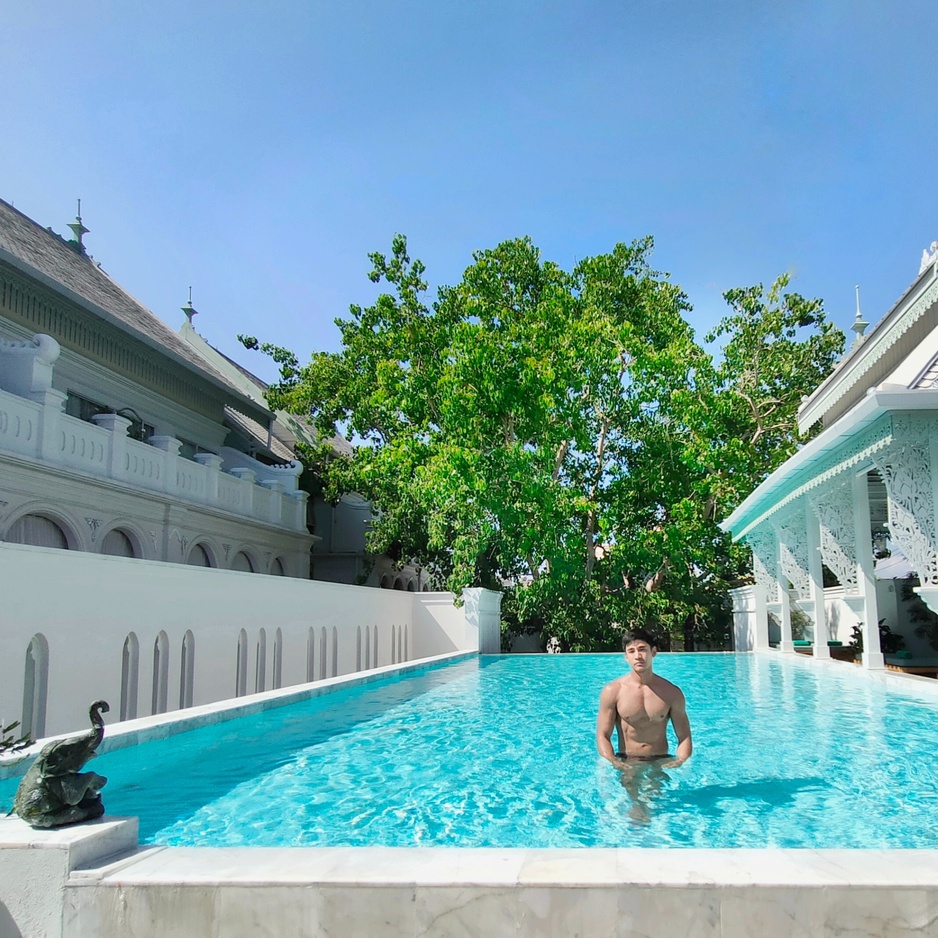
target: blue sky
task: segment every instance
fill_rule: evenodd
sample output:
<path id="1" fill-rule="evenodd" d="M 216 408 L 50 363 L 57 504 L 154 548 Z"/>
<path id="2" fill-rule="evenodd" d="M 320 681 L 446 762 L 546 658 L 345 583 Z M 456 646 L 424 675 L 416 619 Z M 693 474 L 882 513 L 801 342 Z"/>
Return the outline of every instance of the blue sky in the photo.
<path id="1" fill-rule="evenodd" d="M 796 291 L 820 298 L 842 329 L 854 320 L 854 284 L 860 284 L 864 317 L 876 322 L 916 276 L 922 249 L 938 236 L 933 8 L 924 2 L 586 0 L 582 2 L 293 0 L 159 0 L 24 0 L 0 5 L 1 197 L 40 223 L 67 235 L 80 196 L 89 250 L 115 279 L 175 328 L 191 283 L 198 330 L 212 343 L 269 379 L 273 366 L 235 342 L 240 331 L 307 353 L 338 346 L 333 318 L 374 297 L 366 254 L 389 249 L 394 232 L 403 232 L 434 284 L 457 282 L 475 250 L 529 234 L 547 257 L 563 265 L 649 233 L 656 239 L 655 265 L 683 286 L 694 306 L 691 322 L 700 337 L 725 313 L 721 292 L 791 273 Z"/>

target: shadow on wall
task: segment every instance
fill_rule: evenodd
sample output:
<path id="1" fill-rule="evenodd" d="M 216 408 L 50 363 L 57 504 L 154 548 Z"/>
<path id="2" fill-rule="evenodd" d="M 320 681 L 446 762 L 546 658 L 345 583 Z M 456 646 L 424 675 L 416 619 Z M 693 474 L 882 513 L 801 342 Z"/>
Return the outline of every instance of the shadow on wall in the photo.
<path id="1" fill-rule="evenodd" d="M 0 934 L 6 938 L 22 938 L 22 933 L 13 918 L 6 906 L 0 901 Z"/>

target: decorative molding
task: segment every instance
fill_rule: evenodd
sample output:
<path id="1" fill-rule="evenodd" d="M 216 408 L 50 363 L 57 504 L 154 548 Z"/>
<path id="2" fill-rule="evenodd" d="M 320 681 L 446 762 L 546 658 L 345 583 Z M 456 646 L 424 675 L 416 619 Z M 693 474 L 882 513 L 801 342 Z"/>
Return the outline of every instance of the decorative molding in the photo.
<path id="1" fill-rule="evenodd" d="M 92 544 L 95 543 L 98 528 L 103 524 L 103 520 L 101 519 L 90 517 L 86 517 L 85 520 L 91 530 L 91 540 Z"/>
<path id="2" fill-rule="evenodd" d="M 852 487 L 847 480 L 830 485 L 808 498 L 819 521 L 821 554 L 824 562 L 837 578 L 847 595 L 857 595 L 859 590 L 854 509 Z"/>
<path id="3" fill-rule="evenodd" d="M 229 553 L 231 548 L 231 543 L 222 543 L 222 547 L 224 551 L 225 561 L 227 562 L 229 557 Z"/>
<path id="4" fill-rule="evenodd" d="M 208 382 L 201 386 L 157 358 L 158 353 L 148 354 L 150 348 L 130 332 L 106 322 L 78 306 L 65 301 L 54 293 L 37 287 L 5 267 L 0 270 L 0 307 L 16 321 L 37 333 L 48 333 L 63 346 L 102 364 L 107 368 L 190 408 L 197 413 L 216 417 L 222 393 L 209 388 Z M 206 398 L 212 399 L 212 405 L 206 406 Z"/>
<path id="5" fill-rule="evenodd" d="M 903 552 L 918 575 L 923 586 L 938 586 L 938 555 L 936 551 L 936 525 L 929 437 L 925 436 L 914 441 L 903 432 L 902 438 L 887 450 L 876 455 L 875 462 L 886 485 L 890 536 Z"/>
<path id="6" fill-rule="evenodd" d="M 781 489 L 782 494 L 755 520 L 754 525 L 760 525 L 771 519 L 808 493 L 826 483 L 836 480 L 845 473 L 873 461 L 873 455 L 890 444 L 892 437 L 893 418 L 888 413 L 874 422 L 865 430 L 850 440 L 843 448 L 839 448 L 827 458 L 818 462 L 811 477 L 803 482 L 792 484 L 788 491 Z"/>
<path id="7" fill-rule="evenodd" d="M 818 418 L 824 413 L 829 412 L 837 402 L 855 387 L 860 380 L 925 313 L 938 299 L 938 280 L 935 280 L 897 316 L 893 325 L 880 336 L 873 335 L 869 336 L 857 361 L 850 368 L 845 368 L 839 378 L 815 405 L 818 409 Z"/>
<path id="8" fill-rule="evenodd" d="M 758 528 L 749 533 L 745 539 L 752 551 L 753 571 L 756 583 L 764 588 L 771 601 L 776 595 L 778 588 L 778 548 L 776 536 L 774 530 L 766 528 Z"/>
<path id="9" fill-rule="evenodd" d="M 803 512 L 796 509 L 783 517 L 777 519 L 774 525 L 779 543 L 779 568 L 791 583 L 800 600 L 807 600 L 810 595 L 810 578 L 808 570 L 808 551 L 806 522 Z"/>
<path id="10" fill-rule="evenodd" d="M 928 248 L 923 249 L 919 272 L 920 276 L 929 266 L 938 265 L 938 241 L 933 241 Z"/>

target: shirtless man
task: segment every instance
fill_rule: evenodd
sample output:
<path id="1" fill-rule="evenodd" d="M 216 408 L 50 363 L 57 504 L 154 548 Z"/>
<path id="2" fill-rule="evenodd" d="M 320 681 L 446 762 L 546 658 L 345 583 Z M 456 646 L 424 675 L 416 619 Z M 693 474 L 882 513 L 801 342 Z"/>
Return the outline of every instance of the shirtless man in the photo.
<path id="1" fill-rule="evenodd" d="M 635 628 L 623 637 L 623 651 L 632 671 L 606 685 L 601 692 L 597 723 L 596 740 L 599 753 L 619 769 L 626 769 L 633 760 L 641 762 L 657 762 L 662 767 L 675 767 L 684 763 L 692 754 L 691 729 L 685 706 L 684 694 L 676 685 L 653 673 L 653 660 L 657 653 L 657 640 L 650 632 Z M 676 758 L 668 757 L 667 724 L 670 719 L 678 741 Z M 611 739 L 614 728 L 617 732 L 619 751 L 613 749 Z"/>

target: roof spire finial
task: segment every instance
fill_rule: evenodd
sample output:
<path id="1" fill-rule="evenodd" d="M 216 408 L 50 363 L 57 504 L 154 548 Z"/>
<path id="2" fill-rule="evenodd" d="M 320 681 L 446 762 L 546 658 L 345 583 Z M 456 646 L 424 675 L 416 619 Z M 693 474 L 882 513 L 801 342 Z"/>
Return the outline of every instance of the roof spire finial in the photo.
<path id="1" fill-rule="evenodd" d="M 81 213 L 81 201 L 79 197 L 78 201 L 78 208 L 75 222 L 68 225 L 72 230 L 74 234 L 74 238 L 71 243 L 76 251 L 81 254 L 85 254 L 86 250 L 83 244 L 83 235 L 90 231 L 82 224 Z"/>
<path id="2" fill-rule="evenodd" d="M 188 324 L 191 326 L 193 317 L 197 314 L 197 310 L 194 309 L 192 305 L 192 288 L 190 284 L 188 291 L 188 300 L 185 306 L 181 308 L 187 319 Z"/>
<path id="3" fill-rule="evenodd" d="M 858 345 L 863 341 L 865 329 L 870 325 L 868 321 L 863 320 L 860 308 L 860 290 L 859 285 L 855 285 L 856 297 L 856 316 L 851 328 L 855 333 L 855 338 L 852 344 L 852 348 Z"/>

